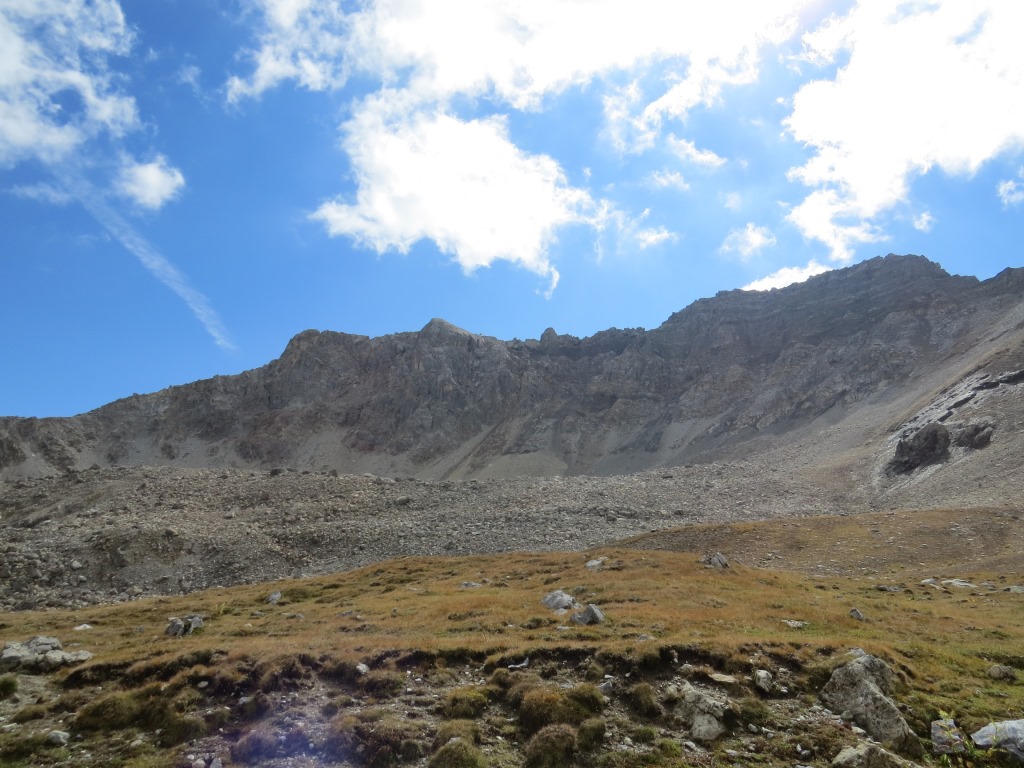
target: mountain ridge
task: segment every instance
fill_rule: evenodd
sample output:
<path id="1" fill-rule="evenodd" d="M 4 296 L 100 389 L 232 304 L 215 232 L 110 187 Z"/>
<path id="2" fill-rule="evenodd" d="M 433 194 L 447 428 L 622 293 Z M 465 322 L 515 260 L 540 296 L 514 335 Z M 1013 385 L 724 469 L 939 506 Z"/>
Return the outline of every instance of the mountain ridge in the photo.
<path id="1" fill-rule="evenodd" d="M 271 467 L 276 466 L 426 477 L 609 474 L 722 458 L 785 434 L 796 436 L 812 422 L 836 420 L 880 396 L 891 402 L 910 393 L 943 366 L 955 371 L 989 365 L 980 357 L 993 331 L 1004 335 L 993 351 L 1005 367 L 1024 364 L 1010 337 L 1021 329 L 1011 317 L 1024 312 L 1024 269 L 1008 269 L 987 281 L 952 275 L 924 257 L 888 255 L 767 292 L 727 291 L 692 303 L 652 330 L 611 328 L 581 339 L 546 329 L 539 340 L 505 341 L 464 330 L 436 317 L 419 330 L 374 337 L 308 329 L 291 338 L 280 357 L 259 368 L 125 398 L 72 418 L 0 418 L 0 474 L 29 477 L 95 466 Z"/>

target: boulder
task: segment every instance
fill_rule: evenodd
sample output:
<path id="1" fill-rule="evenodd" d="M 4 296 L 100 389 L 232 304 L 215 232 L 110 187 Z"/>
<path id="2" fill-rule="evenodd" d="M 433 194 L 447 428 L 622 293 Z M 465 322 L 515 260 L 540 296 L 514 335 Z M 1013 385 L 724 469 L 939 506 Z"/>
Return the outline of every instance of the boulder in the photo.
<path id="1" fill-rule="evenodd" d="M 719 551 L 712 554 L 707 554 L 701 558 L 701 563 L 708 567 L 719 569 L 725 569 L 729 568 L 728 560 Z"/>
<path id="2" fill-rule="evenodd" d="M 951 439 L 949 431 L 942 423 L 932 422 L 922 427 L 909 437 L 901 438 L 897 444 L 894 456 L 887 465 L 890 473 L 905 474 L 921 467 L 943 461 L 948 458 Z"/>
<path id="3" fill-rule="evenodd" d="M 17 671 L 30 673 L 45 672 L 81 663 L 90 659 L 94 655 L 87 651 L 67 652 L 63 651 L 61 642 L 54 637 L 37 636 L 24 643 L 8 642 L 0 653 L 0 672 Z"/>
<path id="4" fill-rule="evenodd" d="M 994 665 L 988 669 L 987 673 L 989 677 L 995 680 L 1007 682 L 1015 682 L 1017 679 L 1017 672 L 1013 667 L 1005 665 Z"/>
<path id="5" fill-rule="evenodd" d="M 757 669 L 753 674 L 753 680 L 754 686 L 764 694 L 769 695 L 772 693 L 774 686 L 774 679 L 772 675 L 769 671 L 762 669 Z"/>
<path id="6" fill-rule="evenodd" d="M 726 732 L 725 719 L 732 708 L 730 703 L 726 698 L 724 701 L 709 693 L 697 688 L 685 681 L 678 689 L 677 693 L 673 698 L 677 700 L 678 713 L 689 729 L 691 739 L 698 742 L 711 742 Z"/>
<path id="7" fill-rule="evenodd" d="M 183 618 L 171 617 L 165 630 L 165 634 L 174 637 L 189 635 L 199 629 L 203 628 L 204 624 L 203 617 L 197 614 L 189 614 Z"/>
<path id="8" fill-rule="evenodd" d="M 864 655 L 853 660 L 835 670 L 820 694 L 822 701 L 833 711 L 861 727 L 875 740 L 911 756 L 920 756 L 923 752 L 920 741 L 912 731 L 896 705 L 888 696 L 892 686 L 894 674 L 884 661 L 871 655 Z"/>
<path id="9" fill-rule="evenodd" d="M 873 743 L 862 743 L 857 745 L 844 748 L 833 760 L 831 764 L 832 768 L 916 768 L 916 764 L 890 752 Z"/>
<path id="10" fill-rule="evenodd" d="M 975 449 L 982 449 L 990 444 L 994 431 L 994 425 L 988 422 L 980 422 L 976 423 L 950 424 L 949 429 L 953 446 Z"/>
<path id="11" fill-rule="evenodd" d="M 578 625 L 601 624 L 605 619 L 605 614 L 596 604 L 588 604 L 587 608 L 583 611 L 572 614 L 570 618 L 572 622 Z"/>
<path id="12" fill-rule="evenodd" d="M 931 726 L 932 752 L 939 755 L 947 754 L 964 754 L 966 750 L 962 733 L 953 719 L 945 718 L 932 721 Z"/>
<path id="13" fill-rule="evenodd" d="M 555 590 L 546 595 L 541 601 L 544 605 L 552 610 L 565 610 L 579 608 L 579 604 L 574 597 L 561 590 Z"/>
<path id="14" fill-rule="evenodd" d="M 54 746 L 61 747 L 67 746 L 70 740 L 70 735 L 68 732 L 57 730 L 53 730 L 48 733 L 46 739 L 47 744 Z"/>
<path id="15" fill-rule="evenodd" d="M 997 748 L 1004 749 L 1020 760 L 1024 761 L 1024 719 L 995 722 L 983 727 L 970 736 L 976 746 L 984 749 Z"/>

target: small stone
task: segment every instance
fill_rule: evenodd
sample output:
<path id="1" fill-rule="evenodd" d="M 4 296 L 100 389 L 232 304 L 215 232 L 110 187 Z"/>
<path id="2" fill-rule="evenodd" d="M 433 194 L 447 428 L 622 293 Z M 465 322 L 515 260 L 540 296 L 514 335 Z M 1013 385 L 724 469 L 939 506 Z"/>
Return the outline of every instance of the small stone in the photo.
<path id="1" fill-rule="evenodd" d="M 46 738 L 47 743 L 54 746 L 63 747 L 69 743 L 70 738 L 70 734 L 64 731 L 54 730 L 49 733 Z"/>
<path id="2" fill-rule="evenodd" d="M 802 629 L 808 626 L 809 622 L 798 620 L 786 619 L 781 621 L 782 623 L 793 629 Z"/>
<path id="3" fill-rule="evenodd" d="M 280 600 L 283 594 L 279 591 L 273 591 L 267 598 L 266 602 L 269 604 L 277 604 Z"/>
<path id="4" fill-rule="evenodd" d="M 932 750 L 934 754 L 946 755 L 951 754 L 962 754 L 966 752 L 963 736 L 953 719 L 940 719 L 931 722 L 931 728 Z"/>
<path id="5" fill-rule="evenodd" d="M 721 552 L 714 552 L 716 553 L 706 555 L 701 559 L 701 563 L 708 567 L 719 569 L 725 569 L 729 568 L 729 562 Z"/>
<path id="6" fill-rule="evenodd" d="M 770 694 L 773 690 L 774 680 L 770 672 L 766 670 L 760 669 L 754 672 L 753 677 L 753 681 L 756 688 L 766 694 Z"/>
<path id="7" fill-rule="evenodd" d="M 70 564 L 70 568 L 75 571 L 83 569 L 84 565 L 80 561 L 76 560 L 72 560 Z"/>
<path id="8" fill-rule="evenodd" d="M 989 677 L 995 680 L 1007 682 L 1015 682 L 1017 679 L 1017 672 L 1013 667 L 1005 665 L 994 665 L 988 669 L 987 673 Z"/>
<path id="9" fill-rule="evenodd" d="M 556 590 L 549 593 L 541 600 L 542 604 L 552 610 L 564 610 L 578 608 L 579 604 L 574 597 L 561 590 Z"/>
<path id="10" fill-rule="evenodd" d="M 364 676 L 370 673 L 370 668 L 364 663 L 358 663 L 356 666 L 356 671 L 359 676 Z"/>
<path id="11" fill-rule="evenodd" d="M 172 636 L 179 636 L 183 635 L 185 626 L 183 621 L 177 617 L 172 617 L 168 620 L 168 624 L 165 630 L 165 634 Z"/>
<path id="12" fill-rule="evenodd" d="M 578 625 L 600 624 L 606 619 L 605 614 L 596 604 L 589 604 L 585 610 L 571 615 L 571 621 Z"/>
<path id="13" fill-rule="evenodd" d="M 852 608 L 849 613 L 850 617 L 856 620 L 860 621 L 864 621 L 865 617 L 863 613 L 857 608 Z"/>
<path id="14" fill-rule="evenodd" d="M 976 585 L 966 580 L 957 578 L 958 579 L 948 579 L 941 582 L 942 586 L 964 589 L 971 589 L 976 588 Z"/>
<path id="15" fill-rule="evenodd" d="M 73 631 L 85 631 L 93 629 L 92 625 L 85 623 L 83 624 L 73 627 Z"/>

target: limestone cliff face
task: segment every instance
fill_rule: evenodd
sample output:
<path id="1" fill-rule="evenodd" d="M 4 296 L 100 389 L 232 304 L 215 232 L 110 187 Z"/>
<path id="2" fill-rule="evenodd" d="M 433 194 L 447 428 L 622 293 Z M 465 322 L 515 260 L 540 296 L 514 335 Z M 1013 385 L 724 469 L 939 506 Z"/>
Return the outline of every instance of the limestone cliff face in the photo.
<path id="1" fill-rule="evenodd" d="M 951 276 L 923 257 L 890 255 L 816 277 L 805 283 L 765 293 L 730 291 L 694 303 L 654 329 L 609 330 L 581 339 L 546 330 L 539 340 L 506 342 L 473 334 L 436 318 L 418 332 L 372 338 L 333 332 L 306 331 L 293 338 L 280 358 L 259 369 L 120 400 L 81 416 L 65 419 L 0 419 L 0 470 L 8 476 L 43 474 L 93 465 L 272 466 L 442 476 L 497 474 L 609 473 L 702 460 L 744 450 L 753 441 L 779 437 L 820 419 L 834 420 L 865 402 L 902 395 L 924 372 L 955 359 L 960 361 L 1024 306 L 1024 270 L 1009 270 L 986 282 Z"/>

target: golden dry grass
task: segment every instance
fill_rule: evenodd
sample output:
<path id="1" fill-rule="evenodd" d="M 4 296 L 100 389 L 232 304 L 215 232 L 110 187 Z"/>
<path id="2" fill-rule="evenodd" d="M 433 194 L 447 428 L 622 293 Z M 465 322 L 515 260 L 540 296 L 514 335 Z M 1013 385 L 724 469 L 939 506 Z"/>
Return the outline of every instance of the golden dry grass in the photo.
<path id="1" fill-rule="evenodd" d="M 215 690 L 231 691 L 244 679 L 258 690 L 270 691 L 318 674 L 350 680 L 356 661 L 371 663 L 381 690 L 369 690 L 371 675 L 363 679 L 365 694 L 386 699 L 395 666 L 427 668 L 470 661 L 498 666 L 522 659 L 594 658 L 593 664 L 639 669 L 661 665 L 669 658 L 691 662 L 700 670 L 748 675 L 759 658 L 794 670 L 798 696 L 812 697 L 847 648 L 859 647 L 887 659 L 902 678 L 910 722 L 920 734 L 940 710 L 955 713 L 971 728 L 994 719 L 1024 718 L 1024 686 L 990 680 L 986 670 L 999 661 L 1024 669 L 1024 595 L 982 588 L 941 590 L 911 582 L 899 593 L 877 591 L 875 579 L 828 577 L 736 566 L 723 571 L 702 567 L 696 554 L 616 548 L 584 553 L 513 554 L 454 558 L 406 558 L 338 575 L 135 601 L 80 610 L 0 614 L 0 641 L 22 641 L 36 634 L 55 635 L 73 648 L 80 644 L 96 657 L 71 673 L 81 683 L 95 681 L 129 690 L 159 683 L 172 693 L 201 677 Z M 556 587 L 603 608 L 607 622 L 580 628 L 542 606 L 540 598 Z M 194 612 L 207 616 L 205 629 L 195 635 L 177 639 L 162 634 L 168 618 Z M 976 583 L 998 579 L 1000 574 L 961 572 Z M 601 569 L 586 568 L 585 562 L 596 555 L 606 557 Z M 272 589 L 285 596 L 277 606 L 265 601 Z M 787 618 L 809 622 L 802 630 L 785 625 Z M 855 606 L 867 617 L 863 622 L 849 616 Z M 72 626 L 88 622 L 93 629 L 74 633 Z"/>

